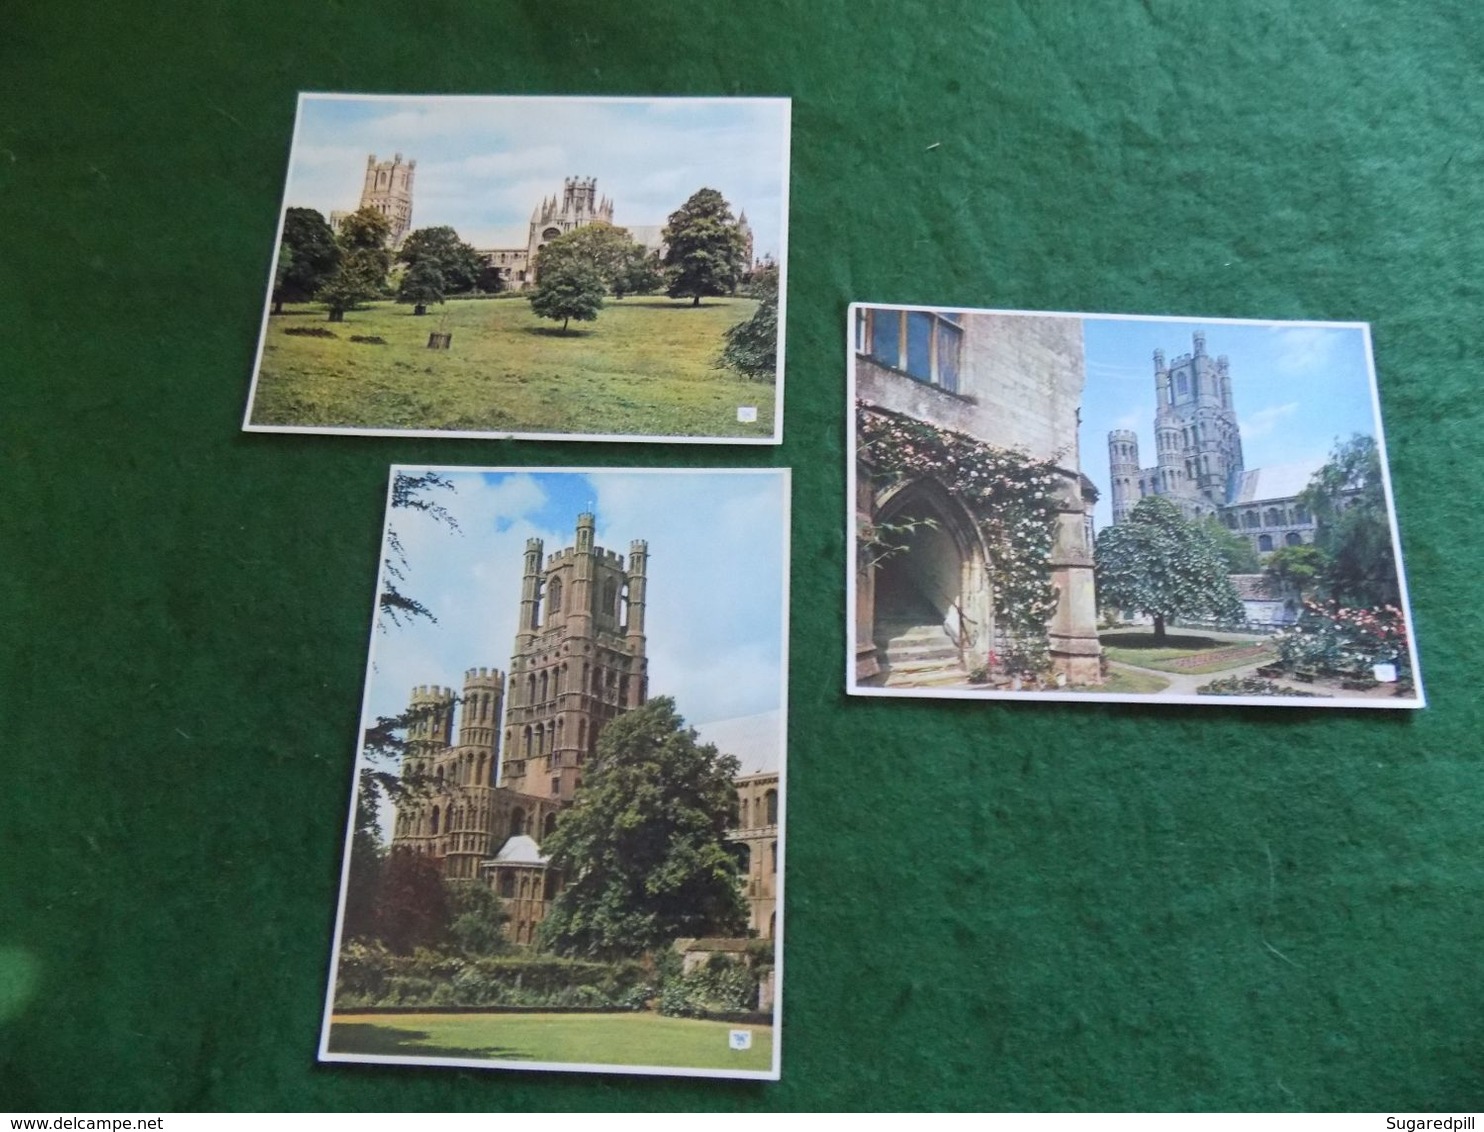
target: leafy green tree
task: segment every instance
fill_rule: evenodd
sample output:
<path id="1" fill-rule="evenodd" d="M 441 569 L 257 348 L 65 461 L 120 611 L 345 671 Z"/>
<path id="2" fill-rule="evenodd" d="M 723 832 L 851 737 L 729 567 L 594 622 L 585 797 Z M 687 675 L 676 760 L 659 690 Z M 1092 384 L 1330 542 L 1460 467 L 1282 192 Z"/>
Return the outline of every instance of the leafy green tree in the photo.
<path id="1" fill-rule="evenodd" d="M 565 878 L 565 885 L 541 927 L 541 942 L 562 954 L 608 958 L 637 955 L 664 946 L 679 936 L 738 935 L 745 926 L 745 907 L 740 891 L 738 855 L 725 836 L 736 810 L 733 777 L 740 767 L 735 757 L 719 754 L 714 745 L 698 743 L 694 729 L 686 727 L 671 698 L 659 697 L 607 724 L 587 768 L 583 788 L 542 847 Z"/>
<path id="2" fill-rule="evenodd" d="M 624 258 L 612 282 L 612 289 L 616 298 L 622 299 L 626 294 L 642 295 L 651 294 L 661 289 L 665 284 L 665 274 L 657 251 L 651 252 L 635 242 L 625 253 Z"/>
<path id="3" fill-rule="evenodd" d="M 642 248 L 633 241 L 627 230 L 602 222 L 595 222 L 572 230 L 554 239 L 541 248 L 537 256 L 536 269 L 538 283 L 543 282 L 551 272 L 576 266 L 590 268 L 598 274 L 607 290 L 617 290 L 617 281 L 632 250 Z"/>
<path id="4" fill-rule="evenodd" d="M 672 298 L 692 296 L 692 306 L 699 306 L 702 296 L 727 294 L 734 290 L 745 268 L 746 245 L 729 205 L 719 191 L 704 187 L 691 196 L 681 208 L 670 215 L 662 236 L 667 246 L 663 264 L 671 273 L 667 294 Z"/>
<path id="5" fill-rule="evenodd" d="M 461 240 L 452 227 L 441 226 L 415 230 L 408 235 L 397 252 L 396 259 L 409 267 L 408 276 L 415 274 L 419 266 L 431 266 L 442 280 L 440 290 L 448 294 L 464 294 L 474 290 L 479 282 L 485 264 L 476 249 Z"/>
<path id="6" fill-rule="evenodd" d="M 1316 523 L 1315 546 L 1325 554 L 1327 560 L 1318 585 L 1331 599 L 1358 608 L 1400 603 L 1400 591 L 1378 446 L 1372 437 L 1357 434 L 1337 445 L 1326 464 L 1318 470 L 1297 500 L 1311 511 Z"/>
<path id="7" fill-rule="evenodd" d="M 562 321 L 562 332 L 566 332 L 570 320 L 594 321 L 602 308 L 605 289 L 604 281 L 596 268 L 580 261 L 564 259 L 548 265 L 537 288 L 529 297 L 532 310 L 540 317 Z"/>
<path id="8" fill-rule="evenodd" d="M 1221 555 L 1228 573 L 1253 574 L 1261 572 L 1262 566 L 1257 553 L 1249 540 L 1229 529 L 1212 516 L 1207 516 L 1201 524 Z"/>
<path id="9" fill-rule="evenodd" d="M 318 290 L 335 270 L 339 263 L 341 252 L 334 233 L 322 215 L 314 209 L 293 207 L 286 210 L 273 292 L 274 313 L 281 313 L 284 302 L 306 302 L 312 300 Z"/>
<path id="10" fill-rule="evenodd" d="M 498 895 L 487 884 L 474 880 L 455 880 L 446 882 L 451 921 L 448 932 L 449 940 L 457 949 L 470 956 L 491 955 L 509 951 L 510 945 L 502 931 L 508 916 Z"/>
<path id="11" fill-rule="evenodd" d="M 768 381 L 776 380 L 778 333 L 778 273 L 775 266 L 761 271 L 752 282 L 752 291 L 761 303 L 751 318 L 728 329 L 720 359 L 722 365 L 750 379 Z"/>
<path id="12" fill-rule="evenodd" d="M 1242 620 L 1242 603 L 1228 577 L 1225 560 L 1203 525 L 1186 522 L 1175 505 L 1163 497 L 1142 498 L 1125 521 L 1102 531 L 1095 550 L 1095 583 L 1100 607 L 1141 612 L 1153 618 L 1155 640 L 1163 640 L 1168 619 L 1206 617 L 1224 621 Z"/>
<path id="13" fill-rule="evenodd" d="M 393 850 L 382 864 L 374 905 L 375 935 L 394 953 L 407 954 L 420 947 L 435 948 L 445 941 L 450 923 L 449 899 L 439 867 L 426 857 L 402 850 Z"/>
<path id="14" fill-rule="evenodd" d="M 345 218 L 336 237 L 340 250 L 340 257 L 336 269 L 320 286 L 315 297 L 328 307 L 328 321 L 342 322 L 345 312 L 381 295 L 391 263 L 391 254 L 386 245 L 390 232 L 389 220 L 373 209 L 364 208 Z"/>
<path id="15" fill-rule="evenodd" d="M 401 280 L 397 295 L 399 301 L 413 304 L 413 315 L 424 316 L 430 303 L 444 303 L 446 283 L 443 273 L 435 262 L 425 258 L 411 266 Z"/>
<path id="16" fill-rule="evenodd" d="M 1318 547 L 1310 545 L 1283 546 L 1270 555 L 1263 570 L 1269 592 L 1280 594 L 1291 593 L 1302 597 L 1312 592 L 1328 567 L 1328 558 Z"/>

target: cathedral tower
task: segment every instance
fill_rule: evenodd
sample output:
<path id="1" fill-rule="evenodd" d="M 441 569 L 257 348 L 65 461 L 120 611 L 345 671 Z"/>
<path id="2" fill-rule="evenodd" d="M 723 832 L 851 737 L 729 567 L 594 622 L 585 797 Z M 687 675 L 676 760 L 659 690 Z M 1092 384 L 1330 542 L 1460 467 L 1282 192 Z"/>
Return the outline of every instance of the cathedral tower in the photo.
<path id="1" fill-rule="evenodd" d="M 397 152 L 392 160 L 378 163 L 375 154 L 369 155 L 359 205 L 361 209 L 371 208 L 385 216 L 390 225 L 389 243 L 393 248 L 398 247 L 411 229 L 414 178 L 416 161 L 404 161 L 401 154 Z"/>
<path id="2" fill-rule="evenodd" d="M 602 727 L 622 712 L 641 705 L 648 699 L 644 628 L 647 543 L 633 541 L 628 562 L 619 554 L 594 545 L 594 517 L 586 512 L 578 517 L 573 545 L 542 560 L 543 544 L 534 538 L 527 543 L 519 622 L 511 664 L 501 784 L 514 791 L 569 803 L 580 785 L 583 764 L 592 754 Z"/>
<path id="3" fill-rule="evenodd" d="M 1140 470 L 1136 445 L 1130 448 L 1126 429 L 1109 433 L 1109 452 L 1113 497 L 1113 522 L 1121 522 L 1140 497 L 1149 493 L 1170 499 L 1188 520 L 1213 515 L 1234 500 L 1244 469 L 1240 432 L 1233 402 L 1229 361 L 1226 356 L 1211 357 L 1207 352 L 1205 332 L 1194 332 L 1192 352 L 1167 360 L 1164 350 L 1156 349 L 1153 355 L 1156 401 L 1155 432 L 1156 464 Z"/>
<path id="4" fill-rule="evenodd" d="M 443 792 L 439 780 L 445 772 L 446 755 L 451 748 L 454 694 L 452 689 L 434 685 L 422 685 L 413 687 L 409 702 L 407 733 L 400 776 L 404 782 L 429 784 L 436 794 Z M 445 830 L 446 801 L 431 797 L 417 802 L 405 801 L 398 806 L 393 833 L 393 846 L 424 854 L 439 853 L 438 840 Z"/>
<path id="5" fill-rule="evenodd" d="M 1141 496 L 1139 481 L 1140 473 L 1137 435 L 1133 430 L 1111 430 L 1108 438 L 1111 481 L 1111 499 L 1113 520 L 1115 524 L 1123 521 Z"/>

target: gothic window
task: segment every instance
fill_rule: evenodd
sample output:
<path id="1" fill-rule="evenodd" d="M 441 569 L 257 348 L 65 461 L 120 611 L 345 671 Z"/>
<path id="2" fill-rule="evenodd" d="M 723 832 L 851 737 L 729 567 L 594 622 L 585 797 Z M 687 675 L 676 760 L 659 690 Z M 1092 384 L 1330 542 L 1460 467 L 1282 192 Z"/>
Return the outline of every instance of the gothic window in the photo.
<path id="1" fill-rule="evenodd" d="M 513 874 L 507 871 L 501 873 L 500 883 L 501 895 L 507 898 L 513 898 L 515 895 L 515 878 Z"/>
<path id="2" fill-rule="evenodd" d="M 738 865 L 741 875 L 746 876 L 751 872 L 751 854 L 750 847 L 745 843 L 739 843 L 736 847 L 738 851 Z"/>
<path id="3" fill-rule="evenodd" d="M 1238 529 L 1238 521 L 1237 517 L 1234 513 L 1228 512 L 1224 517 L 1226 526 L 1232 530 Z"/>
<path id="4" fill-rule="evenodd" d="M 867 311 L 866 350 L 872 359 L 921 381 L 954 392 L 958 392 L 962 346 L 962 315 L 955 313 L 872 309 Z"/>
<path id="5" fill-rule="evenodd" d="M 1189 393 L 1189 382 L 1186 373 L 1180 373 L 1177 378 L 1177 395 L 1181 397 L 1186 397 Z"/>
<path id="6" fill-rule="evenodd" d="M 580 751 L 586 749 L 587 728 L 586 720 L 580 718 L 578 721 L 578 726 L 577 745 Z"/>
<path id="7" fill-rule="evenodd" d="M 561 781 L 560 776 L 553 776 L 551 779 L 551 794 L 555 796 L 560 794 L 560 785 Z"/>
<path id="8" fill-rule="evenodd" d="M 738 824 L 739 828 L 747 828 L 748 822 L 748 800 L 744 798 L 739 802 L 739 811 Z"/>
<path id="9" fill-rule="evenodd" d="M 539 702 L 544 703 L 548 698 L 548 674 L 544 669 L 540 675 L 539 685 L 540 697 Z"/>
<path id="10" fill-rule="evenodd" d="M 777 842 L 775 841 L 770 844 L 771 872 L 777 874 L 778 850 Z"/>
<path id="11" fill-rule="evenodd" d="M 534 704 L 536 701 L 536 678 L 534 672 L 528 676 L 527 685 L 527 693 L 526 704 Z"/>
<path id="12" fill-rule="evenodd" d="M 551 580 L 548 590 L 547 607 L 549 613 L 556 613 L 561 610 L 563 585 L 560 577 L 556 577 Z"/>
<path id="13" fill-rule="evenodd" d="M 1274 549 L 1272 536 L 1265 534 L 1261 534 L 1258 539 L 1258 548 L 1259 552 L 1270 552 Z"/>
<path id="14" fill-rule="evenodd" d="M 605 583 L 603 590 L 603 611 L 612 614 L 617 614 L 617 586 L 615 581 L 610 578 Z"/>
<path id="15" fill-rule="evenodd" d="M 557 821 L 557 815 L 554 813 L 549 813 L 544 820 L 543 827 L 543 837 L 548 837 L 555 832 Z"/>
<path id="16" fill-rule="evenodd" d="M 768 790 L 765 795 L 766 816 L 767 814 L 766 824 L 771 825 L 776 825 L 778 820 L 778 798 L 776 790 Z"/>
<path id="17" fill-rule="evenodd" d="M 1306 507 L 1299 505 L 1294 508 L 1295 523 L 1306 524 L 1312 522 L 1310 514 Z"/>
<path id="18" fill-rule="evenodd" d="M 1285 546 L 1297 546 L 1302 544 L 1302 536 L 1297 532 L 1288 532 L 1284 537 Z"/>
<path id="19" fill-rule="evenodd" d="M 439 807 L 435 805 L 431 812 L 431 833 L 435 835 L 439 833 L 440 819 L 440 812 Z"/>
<path id="20" fill-rule="evenodd" d="M 1256 529 L 1260 524 L 1258 513 L 1255 511 L 1248 511 L 1243 514 L 1243 527 L 1247 529 Z"/>
<path id="21" fill-rule="evenodd" d="M 523 755 L 526 759 L 532 757 L 533 751 L 533 734 L 532 729 L 529 725 L 524 728 L 524 746 Z"/>
<path id="22" fill-rule="evenodd" d="M 1265 513 L 1264 518 L 1264 526 L 1278 526 L 1282 524 L 1283 518 L 1278 509 L 1274 507 L 1269 507 Z"/>
<path id="23" fill-rule="evenodd" d="M 478 758 L 475 773 L 475 785 L 487 784 L 486 773 L 486 760 L 485 755 L 481 753 Z"/>

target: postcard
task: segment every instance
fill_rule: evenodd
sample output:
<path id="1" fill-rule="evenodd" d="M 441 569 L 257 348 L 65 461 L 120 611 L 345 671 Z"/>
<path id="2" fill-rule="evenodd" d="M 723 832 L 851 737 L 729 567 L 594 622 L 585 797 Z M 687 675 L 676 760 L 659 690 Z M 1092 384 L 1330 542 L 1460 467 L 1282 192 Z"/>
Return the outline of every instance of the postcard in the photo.
<path id="1" fill-rule="evenodd" d="M 301 94 L 244 429 L 251 431 L 755 444 L 781 443 L 791 103 L 783 98 L 654 98 Z"/>
<path id="2" fill-rule="evenodd" d="M 779 1079 L 782 954 L 789 472 L 393 467 L 320 1059 L 328 1061 Z"/>
<path id="3" fill-rule="evenodd" d="M 848 691 L 857 695 L 1401 709 L 1425 706 L 1382 434 L 1368 324 L 1123 316 L 853 304 L 847 332 L 852 446 L 847 524 L 855 530 L 849 570 Z"/>

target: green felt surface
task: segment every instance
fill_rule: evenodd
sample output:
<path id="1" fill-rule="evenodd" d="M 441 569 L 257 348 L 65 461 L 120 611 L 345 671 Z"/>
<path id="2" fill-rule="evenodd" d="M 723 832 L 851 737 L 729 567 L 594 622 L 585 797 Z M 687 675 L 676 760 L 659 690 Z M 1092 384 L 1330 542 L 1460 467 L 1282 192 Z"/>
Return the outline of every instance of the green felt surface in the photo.
<path id="1" fill-rule="evenodd" d="M 1477 1109 L 1484 1104 L 1484 872 L 1481 868 L 1480 291 L 1484 8 L 1464 0 L 1048 3 L 501 3 L 53 3 L 9 4 L 0 36 L 0 570 L 0 1107 L 41 1110 L 542 1108 Z M 786 465 L 795 467 L 792 702 L 783 1082 L 775 1085 L 315 1065 L 387 464 L 392 463 Z M 856 701 L 843 696 L 844 316 L 849 299 L 1045 309 L 1371 320 L 1429 708 L 1421 713 Z M 298 89 L 388 91 L 791 94 L 795 100 L 785 444 L 778 450 L 249 435 L 240 431 Z"/>

